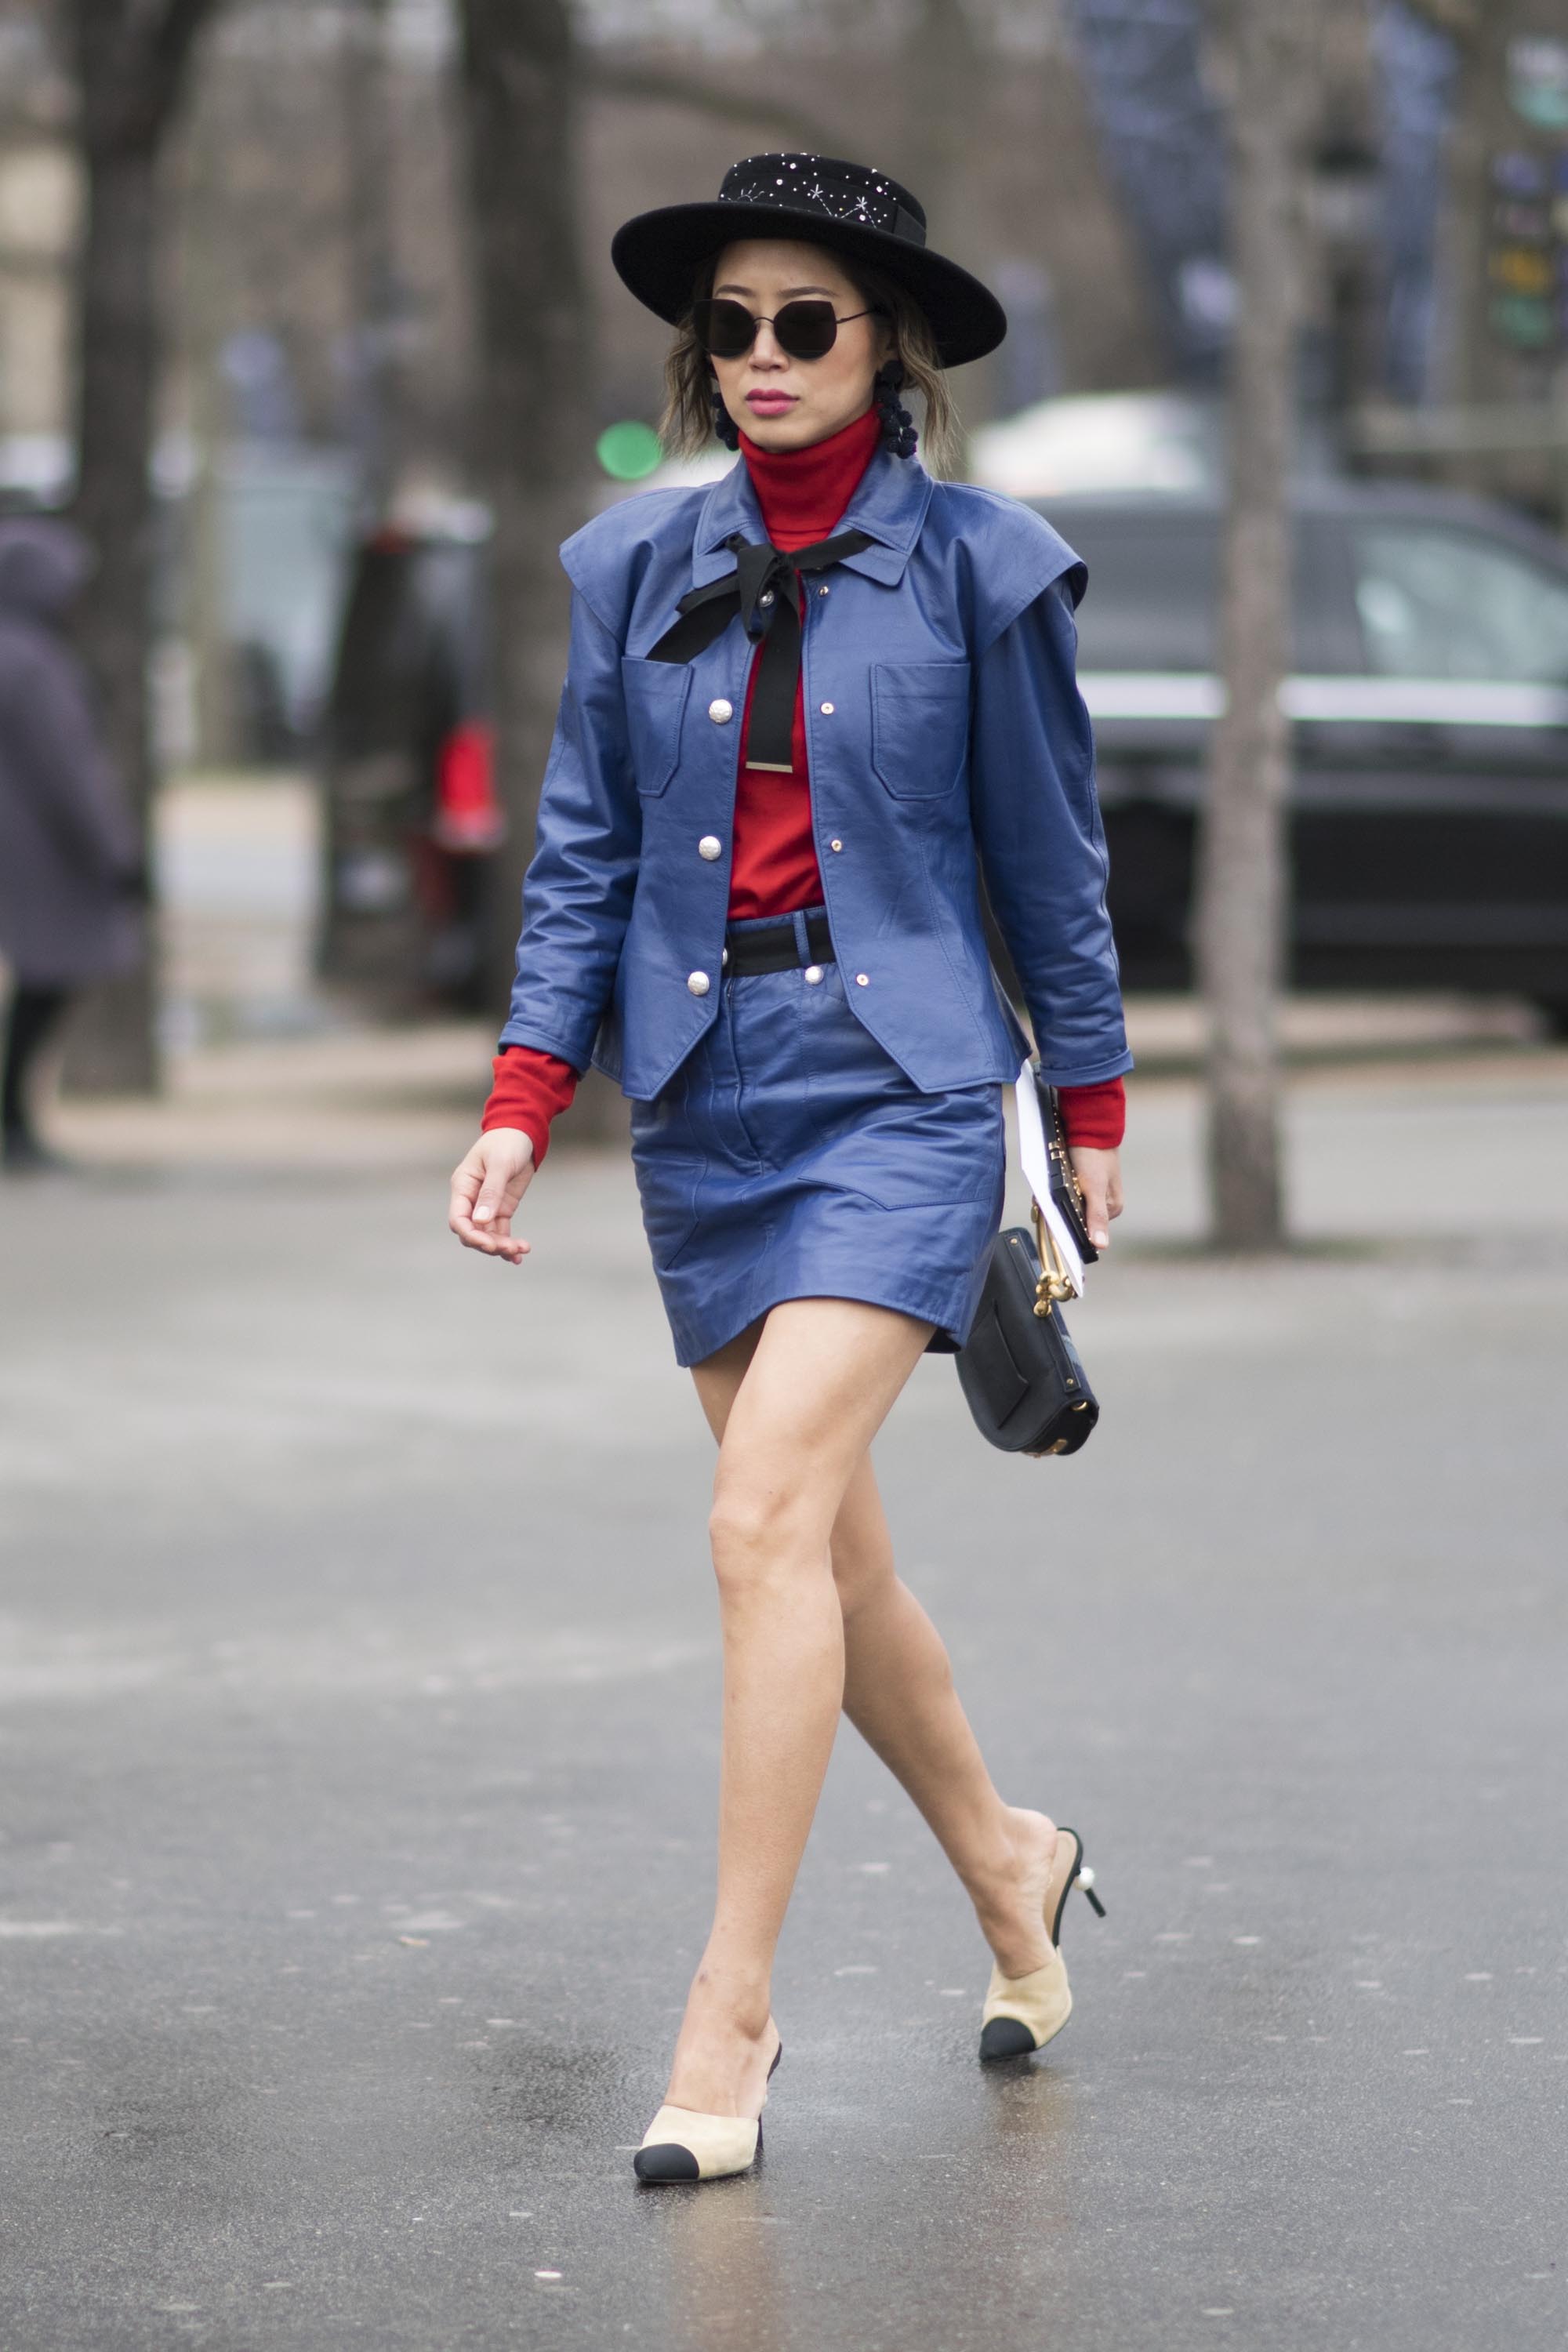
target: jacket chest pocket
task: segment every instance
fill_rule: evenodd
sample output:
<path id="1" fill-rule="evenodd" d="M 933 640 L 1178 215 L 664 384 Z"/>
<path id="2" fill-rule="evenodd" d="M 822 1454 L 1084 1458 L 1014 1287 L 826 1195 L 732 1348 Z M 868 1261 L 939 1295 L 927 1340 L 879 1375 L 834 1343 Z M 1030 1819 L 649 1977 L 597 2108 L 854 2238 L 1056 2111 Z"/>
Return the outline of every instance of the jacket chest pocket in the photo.
<path id="1" fill-rule="evenodd" d="M 679 763 L 684 719 L 691 684 L 691 669 L 686 665 L 622 656 L 623 689 L 634 775 L 637 792 L 646 797 L 664 793 Z"/>
<path id="2" fill-rule="evenodd" d="M 871 672 L 872 765 L 886 791 L 899 799 L 929 799 L 944 795 L 958 782 L 965 765 L 970 712 L 970 666 L 963 662 L 875 664 Z"/>

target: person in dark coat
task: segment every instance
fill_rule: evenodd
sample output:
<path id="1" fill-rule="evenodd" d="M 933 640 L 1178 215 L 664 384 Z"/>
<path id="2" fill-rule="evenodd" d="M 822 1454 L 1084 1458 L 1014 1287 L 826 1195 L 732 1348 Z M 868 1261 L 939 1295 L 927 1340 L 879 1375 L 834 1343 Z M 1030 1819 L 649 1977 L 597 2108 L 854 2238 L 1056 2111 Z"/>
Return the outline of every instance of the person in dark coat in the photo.
<path id="1" fill-rule="evenodd" d="M 142 858 L 135 827 L 97 735 L 83 665 L 62 635 L 64 620 L 91 569 L 89 545 L 70 525 L 44 518 L 0 520 L 0 950 L 13 980 L 0 1087 L 4 1164 L 13 1171 L 47 1166 L 51 1158 L 34 1131 L 27 1087 L 37 1054 L 78 990 L 132 970 L 142 955 L 142 924 L 138 901 Z"/>

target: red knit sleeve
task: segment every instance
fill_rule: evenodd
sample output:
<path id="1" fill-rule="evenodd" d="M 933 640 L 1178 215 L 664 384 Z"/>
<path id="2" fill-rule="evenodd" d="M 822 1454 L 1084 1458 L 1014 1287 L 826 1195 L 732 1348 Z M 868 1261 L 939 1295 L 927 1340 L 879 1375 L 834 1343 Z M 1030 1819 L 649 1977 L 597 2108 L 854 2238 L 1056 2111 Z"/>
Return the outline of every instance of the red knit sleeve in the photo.
<path id="1" fill-rule="evenodd" d="M 551 1121 L 572 1102 L 579 1079 L 580 1072 L 560 1058 L 526 1046 L 510 1045 L 493 1059 L 493 1086 L 481 1118 L 482 1132 L 501 1127 L 518 1128 L 529 1135 L 533 1144 L 535 1167 L 541 1165 L 547 1150 Z"/>
<path id="2" fill-rule="evenodd" d="M 1125 1089 L 1121 1077 L 1096 1085 L 1058 1089 L 1063 1127 L 1068 1145 L 1109 1150 L 1118 1148 L 1123 1139 L 1125 1126 Z"/>

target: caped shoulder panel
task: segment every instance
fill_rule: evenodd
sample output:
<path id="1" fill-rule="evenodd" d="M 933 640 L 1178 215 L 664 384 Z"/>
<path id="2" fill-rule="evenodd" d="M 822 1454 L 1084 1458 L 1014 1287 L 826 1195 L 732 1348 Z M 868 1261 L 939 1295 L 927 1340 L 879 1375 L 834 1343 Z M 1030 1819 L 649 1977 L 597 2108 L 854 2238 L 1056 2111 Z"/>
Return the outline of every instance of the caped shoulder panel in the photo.
<path id="1" fill-rule="evenodd" d="M 948 538 L 952 574 L 963 604 L 971 647 L 978 656 L 1042 593 L 1058 583 L 1075 609 L 1087 587 L 1088 569 L 1071 547 L 1037 510 L 1010 497 L 975 485 L 938 481 L 926 528 Z"/>
<path id="2" fill-rule="evenodd" d="M 559 556 L 573 585 L 624 649 L 631 615 L 645 588 L 656 593 L 663 587 L 657 574 L 668 568 L 671 585 L 670 603 L 689 585 L 694 535 L 710 486 L 644 492 L 619 500 L 591 520 L 563 543 Z"/>

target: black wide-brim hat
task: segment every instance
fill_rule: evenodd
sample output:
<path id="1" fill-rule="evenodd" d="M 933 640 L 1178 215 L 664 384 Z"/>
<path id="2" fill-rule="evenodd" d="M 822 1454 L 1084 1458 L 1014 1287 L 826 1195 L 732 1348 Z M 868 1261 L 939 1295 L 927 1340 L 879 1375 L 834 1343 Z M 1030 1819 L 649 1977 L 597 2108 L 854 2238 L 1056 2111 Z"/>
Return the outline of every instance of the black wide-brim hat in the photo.
<path id="1" fill-rule="evenodd" d="M 1006 317 L 999 301 L 979 279 L 927 246 L 924 210 L 910 192 L 887 175 L 861 165 L 812 153 L 752 155 L 730 168 L 715 201 L 661 207 L 635 216 L 616 233 L 610 248 L 615 268 L 632 293 L 664 320 L 676 325 L 690 308 L 699 268 L 732 240 L 763 236 L 809 241 L 873 266 L 898 282 L 918 305 L 930 326 L 942 364 L 948 368 L 980 358 L 998 346 L 1006 333 Z"/>

